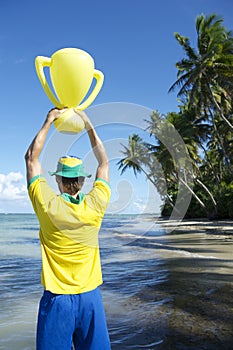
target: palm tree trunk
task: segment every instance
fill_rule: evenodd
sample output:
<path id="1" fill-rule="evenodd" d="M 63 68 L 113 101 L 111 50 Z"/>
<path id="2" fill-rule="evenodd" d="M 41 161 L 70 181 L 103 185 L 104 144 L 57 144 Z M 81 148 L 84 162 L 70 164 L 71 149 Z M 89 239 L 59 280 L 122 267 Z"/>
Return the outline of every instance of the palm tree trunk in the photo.
<path id="1" fill-rule="evenodd" d="M 218 213 L 218 209 L 217 202 L 216 203 L 215 199 L 212 194 L 203 182 L 197 178 L 195 179 L 198 184 L 206 191 L 211 199 L 211 200 L 214 206 L 215 212 L 216 215 Z"/>
<path id="2" fill-rule="evenodd" d="M 207 215 L 209 214 L 205 205 L 201 200 L 192 189 L 181 177 L 179 179 L 184 186 L 191 192 L 194 197 L 205 211 L 206 211 Z"/>
<path id="3" fill-rule="evenodd" d="M 181 214 L 179 210 L 177 209 L 172 200 L 168 194 L 169 193 L 166 193 L 165 198 L 167 199 L 173 210 L 175 210 L 175 212 L 179 215 Z M 151 177 L 141 166 L 141 165 L 138 164 L 138 165 L 140 169 L 144 174 L 149 181 L 157 188 L 157 184 Z"/>
<path id="4" fill-rule="evenodd" d="M 211 116 L 213 124 L 213 125 L 217 139 L 222 149 L 226 163 L 231 174 L 233 175 L 233 172 L 229 158 L 226 151 L 223 143 L 222 140 L 221 136 L 219 135 L 217 127 L 215 122 L 214 117 L 211 111 L 210 112 Z"/>
<path id="5" fill-rule="evenodd" d="M 219 176 L 215 170 L 213 165 L 210 159 L 209 158 L 208 154 L 204 146 L 200 143 L 199 145 L 203 151 L 205 155 L 205 158 L 209 166 L 212 171 L 216 182 L 218 187 L 219 190 L 220 188 L 220 180 Z"/>
<path id="6" fill-rule="evenodd" d="M 222 111 L 218 103 L 215 98 L 213 93 L 209 85 L 210 84 L 208 84 L 207 83 L 208 87 L 210 94 L 211 97 L 215 107 L 219 114 L 219 115 L 230 128 L 232 132 L 233 130 L 233 126 L 230 122 L 224 115 L 222 112 Z"/>

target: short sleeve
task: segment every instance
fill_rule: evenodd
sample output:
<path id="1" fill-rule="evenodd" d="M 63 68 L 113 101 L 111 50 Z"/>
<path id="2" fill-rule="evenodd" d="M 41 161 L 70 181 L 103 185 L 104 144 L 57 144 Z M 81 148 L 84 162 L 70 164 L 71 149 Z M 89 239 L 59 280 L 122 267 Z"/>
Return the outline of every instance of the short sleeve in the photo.
<path id="1" fill-rule="evenodd" d="M 28 185 L 28 193 L 34 209 L 36 213 L 40 210 L 47 211 L 48 209 L 49 204 L 53 198 L 55 198 L 57 195 L 47 183 L 46 179 L 44 177 L 40 176 L 36 176 L 36 177 L 31 179 Z"/>
<path id="2" fill-rule="evenodd" d="M 100 178 L 97 178 L 95 182 L 92 190 L 87 194 L 85 198 L 88 205 L 92 207 L 92 209 L 97 211 L 99 215 L 103 216 L 107 208 L 108 204 L 110 200 L 111 192 L 110 184 L 106 181 Z"/>

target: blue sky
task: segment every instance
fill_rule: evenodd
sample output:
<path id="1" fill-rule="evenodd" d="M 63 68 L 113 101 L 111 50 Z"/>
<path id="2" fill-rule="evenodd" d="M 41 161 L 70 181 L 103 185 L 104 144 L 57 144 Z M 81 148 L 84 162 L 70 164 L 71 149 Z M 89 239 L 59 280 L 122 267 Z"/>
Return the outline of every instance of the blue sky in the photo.
<path id="1" fill-rule="evenodd" d="M 1 156 L 0 177 L 0 212 L 31 212 L 31 207 L 26 194 L 24 155 L 29 144 L 43 122 L 47 112 L 52 106 L 40 84 L 35 71 L 34 62 L 36 56 L 40 55 L 49 57 L 60 48 L 69 47 L 77 47 L 89 52 L 95 60 L 95 67 L 104 72 L 105 78 L 103 88 L 91 107 L 87 111 L 95 123 L 95 113 L 102 111 L 104 127 L 99 127 L 99 131 L 104 140 L 114 144 L 114 139 L 126 139 L 132 128 L 132 117 L 126 128 L 128 114 L 135 105 L 144 106 L 143 113 L 133 121 L 133 126 L 139 125 L 143 135 L 141 119 L 146 111 L 158 110 L 163 114 L 177 109 L 176 93 L 168 94 L 168 89 L 176 78 L 175 63 L 184 55 L 173 36 L 175 31 L 190 38 L 191 42 L 195 45 L 195 19 L 198 14 L 207 14 L 216 13 L 222 16 L 227 29 L 233 29 L 232 21 L 233 5 L 232 0 L 147 0 L 89 1 L 69 0 L 63 1 L 0 0 L 0 69 L 1 103 L 0 151 Z M 111 160 L 112 186 L 113 193 L 111 208 L 116 204 L 118 212 L 141 212 L 148 200 L 149 186 L 144 177 L 139 175 L 136 180 L 130 171 L 121 178 L 116 166 L 117 154 Z M 68 151 L 79 152 L 81 147 L 84 159 L 89 150 L 89 144 L 84 135 L 79 135 L 81 146 L 75 147 L 77 140 L 72 140 Z M 115 103 L 121 103 L 126 112 L 125 121 L 116 119 L 116 125 L 113 120 Z M 161 202 L 155 192 L 154 203 L 156 212 Z M 122 187 L 129 198 L 128 203 L 121 193 Z M 55 139 L 54 129 L 51 129 L 50 138 Z"/>

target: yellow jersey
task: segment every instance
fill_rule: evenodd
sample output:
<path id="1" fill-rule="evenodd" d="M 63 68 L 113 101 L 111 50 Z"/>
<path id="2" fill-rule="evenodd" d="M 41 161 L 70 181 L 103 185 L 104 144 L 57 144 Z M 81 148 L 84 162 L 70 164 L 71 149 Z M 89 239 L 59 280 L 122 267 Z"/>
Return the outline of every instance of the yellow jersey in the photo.
<path id="1" fill-rule="evenodd" d="M 92 189 L 87 195 L 81 195 L 77 200 L 67 194 L 57 195 L 48 184 L 45 178 L 41 176 L 36 176 L 28 183 L 28 192 L 35 212 L 38 218 L 40 226 L 40 232 L 39 232 L 42 256 L 42 265 L 41 282 L 45 289 L 56 294 L 78 294 L 93 290 L 102 283 L 102 275 L 98 239 L 99 230 L 110 198 L 111 191 L 108 182 L 102 179 L 96 179 Z"/>

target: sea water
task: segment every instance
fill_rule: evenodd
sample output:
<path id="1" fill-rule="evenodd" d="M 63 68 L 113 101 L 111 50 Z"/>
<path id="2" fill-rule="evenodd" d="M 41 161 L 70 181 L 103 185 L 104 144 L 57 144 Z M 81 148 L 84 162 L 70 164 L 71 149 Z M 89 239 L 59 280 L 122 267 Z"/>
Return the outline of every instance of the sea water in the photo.
<path id="1" fill-rule="evenodd" d="M 218 270 L 220 274 L 232 267 L 232 261 L 220 255 L 224 243 L 222 238 L 212 237 L 210 249 L 206 248 L 208 244 L 207 237 L 202 233 L 192 234 L 184 233 L 181 239 L 173 233 L 167 234 L 160 226 L 152 216 L 106 215 L 103 221 L 100 233 L 100 246 L 104 283 L 101 288 L 106 312 L 108 326 L 113 350 L 138 349 L 169 349 L 164 344 L 168 327 L 167 320 L 172 307 L 172 297 L 164 286 L 172 275 L 172 269 L 181 269 L 181 263 L 185 262 L 183 268 L 185 272 L 187 261 L 207 261 L 209 267 L 217 269 L 217 262 L 222 258 L 222 264 Z M 0 350 L 30 350 L 35 349 L 35 339 L 38 304 L 43 291 L 40 281 L 41 261 L 40 245 L 38 236 L 39 226 L 35 214 L 0 214 Z M 228 254 L 232 254 L 233 241 L 226 244 Z M 171 347 L 171 349 L 189 349 L 185 347 Z M 213 260 L 213 265 L 209 264 Z M 208 272 L 205 264 L 204 268 Z"/>

